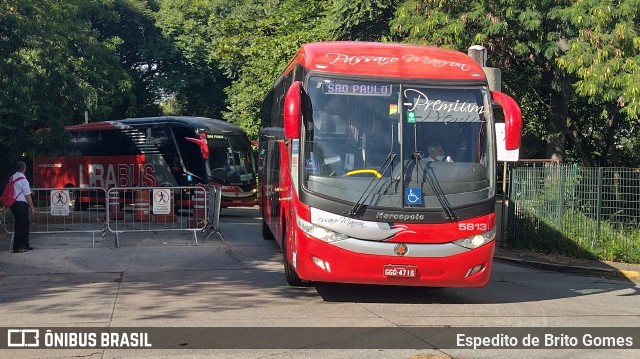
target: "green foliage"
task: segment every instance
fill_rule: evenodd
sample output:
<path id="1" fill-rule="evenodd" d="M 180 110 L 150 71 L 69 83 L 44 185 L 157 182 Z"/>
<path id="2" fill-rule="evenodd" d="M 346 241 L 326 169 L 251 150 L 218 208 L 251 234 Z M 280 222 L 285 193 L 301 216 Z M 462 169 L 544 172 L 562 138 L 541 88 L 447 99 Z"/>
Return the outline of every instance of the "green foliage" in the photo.
<path id="1" fill-rule="evenodd" d="M 394 41 L 435 45 L 464 51 L 474 43 L 488 48 L 488 65 L 502 68 L 503 90 L 519 101 L 525 122 L 522 157 L 543 158 L 558 150 L 569 160 L 605 165 L 612 162 L 640 166 L 639 104 L 640 52 L 640 0 L 582 0 L 570 2 L 506 0 L 461 2 L 426 0 L 329 0 L 63 0 L 4 0 L 0 2 L 0 160 L 6 162 L 52 151 L 63 141 L 62 127 L 83 121 L 85 110 L 92 121 L 163 113 L 218 117 L 243 126 L 253 139 L 257 136 L 259 108 L 264 95 L 299 46 L 305 42 L 328 40 Z"/>
<path id="2" fill-rule="evenodd" d="M 378 41 L 389 36 L 390 32 L 389 22 L 393 17 L 396 8 L 400 0 L 333 0 L 333 5 L 329 7 L 326 18 L 324 22 L 324 26 L 332 39 L 339 40 Z"/>
<path id="3" fill-rule="evenodd" d="M 591 103 L 603 101 L 620 107 L 622 112 L 634 121 L 640 118 L 640 41 L 639 25 L 640 21 L 640 0 L 625 0 L 614 3 L 606 0 L 580 0 L 574 2 L 568 7 L 557 12 L 557 16 L 563 20 L 575 35 L 567 40 L 568 49 L 557 60 L 558 65 L 570 72 L 577 75 L 579 79 L 574 85 L 578 93 L 590 99 Z"/>
<path id="4" fill-rule="evenodd" d="M 486 46 L 489 54 L 488 64 L 503 69 L 503 88 L 518 100 L 522 108 L 525 122 L 525 147 L 521 152 L 528 156 L 542 157 L 557 154 L 564 157 L 565 146 L 569 152 L 567 157 L 590 165 L 600 163 L 637 164 L 638 143 L 637 136 L 631 131 L 637 118 L 640 90 L 638 86 L 640 43 L 638 35 L 640 4 L 639 0 L 625 0 L 613 3 L 605 0 L 584 0 L 566 3 L 561 2 L 504 0 L 496 1 L 447 2 L 428 0 L 407 0 L 400 5 L 391 23 L 393 38 L 399 41 L 436 45 L 464 51 L 471 45 L 478 44 Z"/>
<path id="5" fill-rule="evenodd" d="M 597 233 L 598 227 L 595 220 L 578 211 L 570 210 L 564 213 L 560 226 L 562 230 L 558 230 L 558 219 L 532 212 L 527 210 L 519 214 L 518 223 L 518 237 L 509 239 L 509 243 L 513 248 L 534 250 L 545 253 L 561 254 L 577 258 L 593 258 L 601 260 L 614 261 L 629 263 L 640 263 L 640 231 L 637 230 L 623 233 L 606 221 L 601 221 L 597 242 L 592 236 Z"/>
<path id="6" fill-rule="evenodd" d="M 640 264 L 640 213 L 635 202 L 640 192 L 635 184 L 638 180 L 637 174 L 627 169 L 611 168 L 594 171 L 574 166 L 555 166 L 540 168 L 518 168 L 511 173 L 511 205 L 513 209 L 509 217 L 509 227 L 508 244 L 515 248 L 528 249 L 548 253 L 555 253 L 580 258 L 591 258 Z"/>
<path id="7" fill-rule="evenodd" d="M 553 102 L 567 96 L 556 94 L 568 88 L 563 82 L 566 78 L 557 69 L 553 60 L 559 52 L 558 39 L 563 36 L 558 22 L 549 17 L 549 13 L 554 10 L 556 3 L 550 2 L 497 1 L 445 2 L 428 0 L 422 1 L 411 0 L 405 2 L 399 7 L 395 18 L 391 23 L 395 40 L 414 43 L 420 43 L 450 48 L 465 52 L 469 46 L 477 44 L 485 46 L 488 51 L 488 66 L 502 68 L 503 86 L 502 90 L 512 95 L 521 104 L 525 126 L 525 145 L 531 146 L 522 150 L 523 155 L 538 158 L 546 157 L 544 142 L 549 131 L 558 131 L 548 123 L 554 122 L 554 114 L 566 112 L 560 108 L 567 102 Z"/>
<path id="8" fill-rule="evenodd" d="M 86 14 L 95 29 L 99 32 L 98 39 L 113 43 L 112 51 L 118 58 L 121 69 L 127 72 L 132 86 L 122 102 L 113 107 L 109 115 L 104 117 L 94 117 L 94 120 L 115 119 L 127 117 L 157 115 L 160 111 L 157 102 L 161 94 L 158 88 L 158 82 L 160 75 L 166 71 L 166 47 L 169 41 L 162 37 L 152 18 L 152 13 L 146 0 L 115 0 L 108 2 L 112 11 L 107 13 Z"/>
<path id="9" fill-rule="evenodd" d="M 164 42 L 161 49 L 160 56 L 156 56 L 155 61 L 162 67 L 158 72 L 157 86 L 163 93 L 163 100 L 161 105 L 166 114 L 203 116 L 208 117 L 219 118 L 225 107 L 226 97 L 223 90 L 229 85 L 229 80 L 220 72 L 218 62 L 210 57 L 211 47 L 217 32 L 220 8 L 216 1 L 189 0 L 160 0 L 154 16 L 155 23 L 161 31 Z"/>
<path id="10" fill-rule="evenodd" d="M 259 127 L 259 111 L 264 97 L 273 82 L 302 43 L 329 38 L 322 28 L 323 14 L 327 2 L 319 1 L 286 0 L 266 2 L 248 0 L 238 2 L 226 10 L 226 15 L 220 22 L 219 33 L 213 43 L 213 50 L 210 56 L 218 60 L 225 74 L 233 80 L 231 86 L 226 89 L 228 110 L 224 112 L 223 118 L 244 128 L 251 138 L 257 138 Z"/>
<path id="11" fill-rule="evenodd" d="M 626 164 L 630 166 L 638 166 L 640 162 L 639 151 L 640 143 L 636 134 L 640 112 L 640 19 L 640 0 L 625 0 L 614 3 L 602 0 L 580 0 L 556 12 L 555 16 L 563 20 L 573 36 L 567 39 L 567 49 L 557 60 L 557 65 L 578 78 L 573 84 L 576 93 L 584 99 L 583 105 L 577 107 L 578 111 L 592 114 L 586 119 L 593 119 L 593 114 L 598 116 L 597 121 L 586 122 L 583 128 L 587 131 L 596 128 L 601 131 L 591 143 L 599 156 L 598 163 Z"/>
<path id="12" fill-rule="evenodd" d="M 115 15 L 109 1 L 68 0 L 63 2 L 51 0 L 23 0 L 14 2 L 0 3 L 1 14 L 0 57 L 0 154 L 3 163 L 13 163 L 23 156 L 30 157 L 50 150 L 45 144 L 53 144 L 58 139 L 63 126 L 83 118 L 85 110 L 95 117 L 108 116 L 114 107 L 120 105 L 128 97 L 132 82 L 130 77 L 121 65 L 114 49 L 121 40 L 115 37 L 101 37 L 92 24 L 92 19 L 101 18 L 107 19 Z M 36 133 L 39 128 L 51 128 L 51 131 Z"/>

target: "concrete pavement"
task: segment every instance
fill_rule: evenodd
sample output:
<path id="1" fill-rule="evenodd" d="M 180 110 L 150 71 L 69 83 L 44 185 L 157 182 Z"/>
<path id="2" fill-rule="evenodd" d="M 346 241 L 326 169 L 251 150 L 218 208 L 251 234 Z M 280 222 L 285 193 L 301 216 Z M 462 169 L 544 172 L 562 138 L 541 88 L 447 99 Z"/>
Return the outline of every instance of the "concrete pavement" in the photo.
<path id="1" fill-rule="evenodd" d="M 496 260 L 528 266 L 540 269 L 574 274 L 596 276 L 601 277 L 626 279 L 632 281 L 640 282 L 640 265 L 615 262 L 578 259 L 556 255 L 550 255 L 528 251 L 524 251 L 512 250 L 504 248 L 497 248 L 494 257 Z"/>
<path id="2" fill-rule="evenodd" d="M 567 312 L 566 305 L 557 305 L 552 301 L 560 299 L 547 293 L 553 286 L 545 281 L 545 291 L 534 290 L 532 296 L 524 299 L 505 300 L 506 292 L 496 298 L 496 290 L 448 290 L 432 292 L 415 289 L 404 291 L 400 288 L 392 292 L 366 291 L 364 296 L 357 293 L 354 300 L 326 301 L 315 288 L 292 288 L 287 285 L 282 272 L 281 257 L 277 243 L 260 239 L 260 223 L 255 210 L 240 214 L 227 210 L 220 225 L 225 241 L 218 236 L 200 237 L 198 247 L 193 243 L 192 233 L 186 232 L 124 234 L 120 236 L 120 248 L 114 248 L 114 235 L 98 239 L 93 249 L 90 234 L 34 234 L 31 244 L 37 248 L 31 252 L 15 254 L 9 252 L 8 236 L 0 238 L 0 320 L 4 326 L 27 327 L 94 327 L 107 328 L 128 327 L 307 326 L 352 326 L 355 321 L 361 326 L 378 327 L 413 323 L 417 313 L 416 326 L 431 323 L 454 325 L 476 325 L 480 309 L 484 311 L 483 325 L 518 326 L 523 317 L 518 302 L 535 303 L 538 310 L 549 304 L 541 320 L 545 324 Z M 154 350 L 136 351 L 110 350 L 102 351 L 79 349 L 74 351 L 14 350 L 3 352 L 7 357 L 42 358 L 77 356 L 104 357 L 197 357 L 208 355 L 183 348 L 179 352 Z M 306 357 L 451 358 L 440 351 L 380 351 L 375 352 L 349 351 L 320 352 Z M 241 351 L 216 351 L 216 357 L 299 357 L 299 352 L 288 350 L 262 351 L 258 354 Z M 363 298 L 392 296 L 392 300 L 359 305 Z M 620 285 L 608 283 L 597 284 L 628 291 L 628 285 L 620 281 Z M 502 273 L 503 278 L 522 278 L 522 273 Z M 577 287 L 580 293 L 593 291 L 591 282 L 583 288 Z M 532 258 L 516 258 L 522 264 L 532 265 Z M 498 249 L 496 257 L 506 261 L 506 252 Z M 436 302 L 435 306 L 424 305 L 424 297 Z M 496 280 L 494 286 L 504 283 L 511 287 L 511 282 Z M 480 308 L 481 304 L 468 305 L 485 301 L 489 304 Z M 396 291 L 405 293 L 398 301 Z M 562 294 L 559 298 L 570 297 L 575 294 Z M 505 316 L 510 307 L 514 314 Z M 439 315 L 431 319 L 432 310 Z"/>

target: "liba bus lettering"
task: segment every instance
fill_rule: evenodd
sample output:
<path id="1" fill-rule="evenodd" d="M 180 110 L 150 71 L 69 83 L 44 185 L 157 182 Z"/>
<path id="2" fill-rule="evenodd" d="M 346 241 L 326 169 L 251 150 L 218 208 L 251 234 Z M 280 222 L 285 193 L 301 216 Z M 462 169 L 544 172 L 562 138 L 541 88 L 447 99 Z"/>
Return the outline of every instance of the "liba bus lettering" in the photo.
<path id="1" fill-rule="evenodd" d="M 322 42 L 303 45 L 272 86 L 262 103 L 258 192 L 264 238 L 276 240 L 283 250 L 285 275 L 289 285 L 304 285 L 314 281 L 370 284 L 448 287 L 483 287 L 489 282 L 495 245 L 496 146 L 494 110 L 501 106 L 505 123 L 506 149 L 519 149 L 522 126 L 520 108 L 511 97 L 491 89 L 482 67 L 466 54 L 439 48 L 409 45 L 356 42 Z"/>
<path id="2" fill-rule="evenodd" d="M 115 187 L 182 187 L 204 184 L 220 186 L 222 194 L 221 207 L 252 206 L 257 205 L 256 170 L 255 158 L 248 136 L 240 127 L 220 120 L 197 117 L 170 116 L 166 117 L 132 118 L 115 121 L 93 122 L 65 127 L 69 140 L 59 156 L 37 157 L 34 161 L 34 186 L 38 188 L 85 188 L 96 187 L 108 189 Z M 104 204 L 105 198 L 96 198 L 96 192 L 80 190 L 69 203 L 81 210 L 92 204 Z"/>

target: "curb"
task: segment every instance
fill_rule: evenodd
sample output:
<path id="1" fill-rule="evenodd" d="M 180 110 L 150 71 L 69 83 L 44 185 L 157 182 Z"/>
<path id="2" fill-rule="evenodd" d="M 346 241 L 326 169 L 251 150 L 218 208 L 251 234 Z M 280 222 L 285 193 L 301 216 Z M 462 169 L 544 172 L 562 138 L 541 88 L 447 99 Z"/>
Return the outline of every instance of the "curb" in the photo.
<path id="1" fill-rule="evenodd" d="M 545 270 L 567 273 L 606 277 L 610 278 L 625 279 L 632 281 L 640 281 L 640 272 L 633 270 L 626 270 L 615 268 L 602 268 L 586 266 L 581 266 L 557 264 L 512 257 L 500 255 L 495 255 L 494 258 L 501 261 L 523 265 Z"/>

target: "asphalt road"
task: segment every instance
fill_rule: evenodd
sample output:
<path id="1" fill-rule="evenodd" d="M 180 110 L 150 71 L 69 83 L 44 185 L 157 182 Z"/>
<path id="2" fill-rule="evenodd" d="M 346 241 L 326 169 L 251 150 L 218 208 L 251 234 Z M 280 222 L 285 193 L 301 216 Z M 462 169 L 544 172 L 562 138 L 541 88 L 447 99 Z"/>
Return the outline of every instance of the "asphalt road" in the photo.
<path id="1" fill-rule="evenodd" d="M 0 241 L 0 320 L 4 328 L 43 328 L 204 327 L 316 327 L 320 328 L 455 327 L 488 329 L 517 327 L 538 328 L 638 327 L 640 320 L 639 285 L 630 281 L 583 276 L 534 269 L 496 261 L 490 284 L 482 289 L 442 289 L 341 285 L 324 285 L 306 288 L 292 288 L 287 285 L 283 274 L 280 251 L 276 243 L 262 240 L 257 209 L 224 209 L 220 221 L 221 235 L 200 236 L 197 247 L 188 232 L 125 234 L 120 236 L 120 247 L 115 249 L 113 235 L 98 239 L 93 249 L 91 234 L 35 234 L 30 243 L 37 248 L 27 253 L 13 254 L 8 251 L 9 244 L 6 238 Z M 3 357 L 26 358 L 47 358 L 79 356 L 94 358 L 182 357 L 253 358 L 514 358 L 637 357 L 640 351 L 616 349 L 512 349 L 508 350 L 443 348 L 425 343 L 425 349 L 286 349 L 193 349 L 195 343 L 207 338 L 184 338 L 183 349 L 3 349 Z M 266 337 L 277 332 L 264 330 Z"/>

